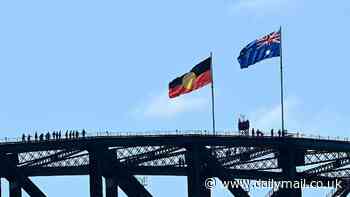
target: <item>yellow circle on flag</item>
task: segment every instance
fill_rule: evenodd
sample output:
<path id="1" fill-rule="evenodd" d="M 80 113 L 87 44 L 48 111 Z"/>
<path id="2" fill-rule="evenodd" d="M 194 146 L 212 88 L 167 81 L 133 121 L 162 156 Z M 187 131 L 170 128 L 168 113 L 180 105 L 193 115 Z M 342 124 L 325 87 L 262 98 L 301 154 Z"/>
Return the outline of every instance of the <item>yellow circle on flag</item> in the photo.
<path id="1" fill-rule="evenodd" d="M 194 81 L 196 78 L 196 77 L 195 73 L 191 72 L 190 72 L 186 74 L 183 78 L 182 84 L 183 86 L 186 90 L 190 90 L 193 89 L 193 85 Z"/>

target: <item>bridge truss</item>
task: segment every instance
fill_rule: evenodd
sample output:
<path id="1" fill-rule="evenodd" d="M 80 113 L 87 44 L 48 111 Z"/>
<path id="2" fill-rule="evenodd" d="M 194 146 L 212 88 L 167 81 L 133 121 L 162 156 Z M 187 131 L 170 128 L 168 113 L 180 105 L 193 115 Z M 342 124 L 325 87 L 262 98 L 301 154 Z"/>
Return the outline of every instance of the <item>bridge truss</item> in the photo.
<path id="1" fill-rule="evenodd" d="M 151 197 L 152 195 L 139 181 L 135 176 L 140 175 L 187 176 L 188 197 L 211 197 L 211 192 L 205 184 L 206 179 L 213 177 L 223 182 L 245 179 L 250 180 L 298 181 L 303 180 L 308 185 L 315 181 L 321 182 L 324 186 L 339 180 L 342 187 L 334 188 L 329 196 L 346 196 L 350 191 L 349 179 L 350 175 L 350 143 L 345 141 L 328 140 L 286 137 L 261 137 L 226 135 L 203 135 L 190 134 L 186 135 L 108 136 L 87 137 L 75 139 L 65 139 L 23 142 L 14 142 L 0 143 L 0 177 L 8 179 L 10 197 L 20 197 L 22 188 L 31 196 L 40 197 L 48 196 L 30 180 L 31 177 L 44 176 L 90 175 L 90 197 L 102 197 L 102 186 L 103 176 L 106 183 L 106 197 L 118 197 L 117 187 L 121 188 L 129 197 Z M 302 195 L 302 190 L 298 188 L 287 188 L 277 187 L 269 192 L 269 196 L 297 197 Z M 238 197 L 247 197 L 251 195 L 244 186 L 226 187 L 232 195 Z"/>

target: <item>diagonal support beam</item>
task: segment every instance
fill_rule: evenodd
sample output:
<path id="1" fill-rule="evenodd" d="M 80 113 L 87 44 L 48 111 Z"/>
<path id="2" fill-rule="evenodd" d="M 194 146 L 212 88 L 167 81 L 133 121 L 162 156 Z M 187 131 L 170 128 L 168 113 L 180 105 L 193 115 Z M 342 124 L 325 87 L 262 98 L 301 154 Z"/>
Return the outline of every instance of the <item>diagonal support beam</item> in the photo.
<path id="1" fill-rule="evenodd" d="M 21 167 L 26 166 L 41 166 L 55 162 L 59 161 L 73 155 L 78 153 L 82 151 L 80 150 L 62 150 L 62 151 L 46 156 L 31 160 L 25 161 L 21 163 L 20 164 Z"/>
<path id="2" fill-rule="evenodd" d="M 23 172 L 17 167 L 18 160 L 18 156 L 13 154 L 11 155 L 7 155 L 7 156 L 0 154 L 0 159 L 3 167 L 10 172 L 11 172 L 11 175 L 6 175 L 5 177 L 10 183 L 10 192 L 11 194 L 11 189 L 13 189 L 13 194 L 11 195 L 10 193 L 10 196 L 21 196 L 21 193 L 20 188 L 23 188 L 30 196 L 41 197 L 46 197 L 46 196 L 29 178 L 25 176 Z"/>
<path id="3" fill-rule="evenodd" d="M 336 188 L 336 189 L 332 195 L 331 193 L 331 197 L 346 197 L 350 192 L 350 183 L 348 179 L 342 179 L 340 185 L 342 187 Z"/>
<path id="4" fill-rule="evenodd" d="M 204 151 L 203 151 L 202 155 L 206 160 L 208 164 L 208 170 L 212 171 L 210 172 L 214 172 L 219 175 L 217 176 L 222 182 L 226 181 L 235 182 L 234 177 L 228 170 L 221 165 L 216 158 L 211 155 L 209 150 L 207 149 Z M 249 197 L 249 195 L 247 191 L 242 188 L 239 184 L 231 184 L 235 186 L 230 186 L 227 188 L 231 193 L 233 195 L 236 197 Z"/>
<path id="5" fill-rule="evenodd" d="M 104 169 L 110 169 L 110 172 L 104 172 L 104 174 L 112 174 L 111 172 L 118 175 L 112 177 L 115 182 L 119 184 L 118 185 L 128 196 L 129 197 L 152 197 L 152 196 L 136 178 L 128 171 L 126 167 L 117 160 L 116 155 L 112 152 L 108 150 L 106 150 L 100 153 L 102 153 L 100 156 L 100 161 L 103 161 Z"/>

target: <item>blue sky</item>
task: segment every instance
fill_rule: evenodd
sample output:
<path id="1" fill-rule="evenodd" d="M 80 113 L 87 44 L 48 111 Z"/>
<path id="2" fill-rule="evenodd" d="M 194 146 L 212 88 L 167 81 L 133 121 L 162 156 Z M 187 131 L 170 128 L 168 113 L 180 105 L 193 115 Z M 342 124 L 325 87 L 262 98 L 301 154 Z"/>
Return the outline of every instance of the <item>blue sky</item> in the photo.
<path id="1" fill-rule="evenodd" d="M 241 48 L 258 37 L 283 27 L 283 48 L 285 75 L 286 127 L 303 133 L 349 137 L 347 122 L 349 118 L 349 73 L 348 60 L 350 5 L 348 1 L 257 0 L 227 0 L 211 1 L 207 0 L 149 1 L 44 1 L 35 0 L 31 1 L 0 1 L 0 88 L 2 93 L 0 99 L 0 138 L 20 136 L 24 132 L 45 131 L 53 129 L 85 128 L 92 132 L 109 129 L 113 130 L 146 131 L 166 129 L 210 129 L 210 87 L 205 88 L 172 101 L 167 99 L 167 85 L 169 81 L 188 70 L 212 51 L 214 55 L 217 130 L 237 128 L 234 124 L 239 114 L 245 114 L 256 128 L 276 128 L 280 126 L 278 57 L 264 61 L 249 69 L 241 71 L 236 60 Z M 88 177 L 56 178 L 34 178 L 34 181 L 50 196 L 88 196 Z M 186 189 L 185 178 L 164 178 L 150 178 L 150 191 L 156 196 L 184 196 Z M 230 196 L 223 191 L 215 190 L 216 196 Z M 256 191 L 254 195 L 265 196 L 262 192 Z M 308 191 L 309 196 L 315 193 Z"/>

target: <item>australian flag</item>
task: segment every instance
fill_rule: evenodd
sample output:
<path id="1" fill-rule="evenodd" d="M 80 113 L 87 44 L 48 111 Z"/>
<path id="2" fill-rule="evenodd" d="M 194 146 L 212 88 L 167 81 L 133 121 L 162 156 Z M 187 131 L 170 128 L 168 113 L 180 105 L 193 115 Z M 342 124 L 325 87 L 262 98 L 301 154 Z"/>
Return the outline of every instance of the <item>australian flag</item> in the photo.
<path id="1" fill-rule="evenodd" d="M 281 35 L 281 31 L 276 31 L 278 32 L 273 32 L 265 36 L 250 43 L 244 48 L 242 49 L 238 58 L 238 60 L 240 64 L 241 69 L 246 68 L 262 60 L 269 58 L 280 56 Z"/>

